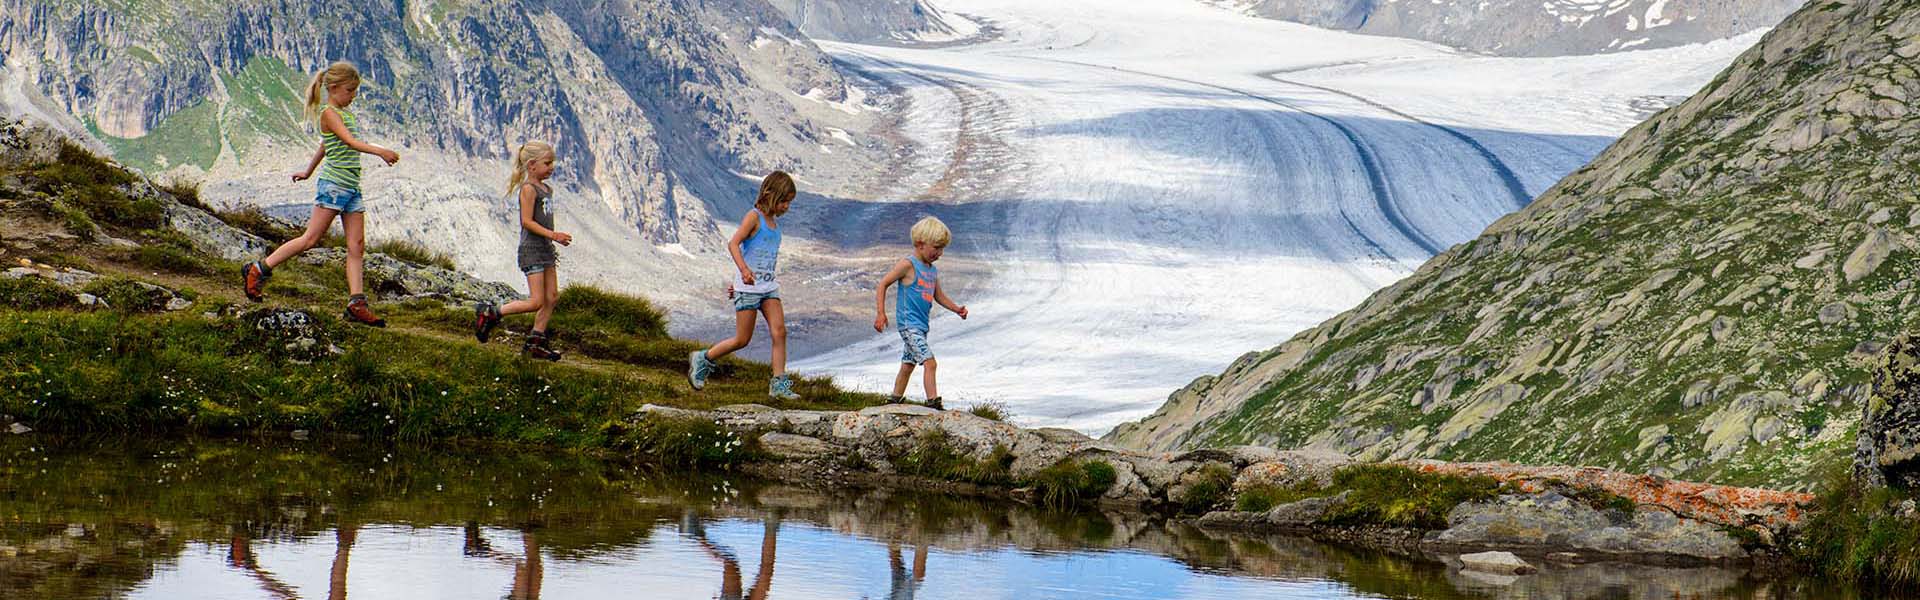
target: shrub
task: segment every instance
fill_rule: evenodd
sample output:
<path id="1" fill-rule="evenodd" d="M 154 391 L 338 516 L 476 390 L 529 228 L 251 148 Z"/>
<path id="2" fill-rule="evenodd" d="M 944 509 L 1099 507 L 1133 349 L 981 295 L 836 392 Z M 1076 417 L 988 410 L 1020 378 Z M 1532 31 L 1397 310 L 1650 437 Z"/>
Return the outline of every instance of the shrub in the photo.
<path id="1" fill-rule="evenodd" d="M 445 254 L 436 252 L 419 243 L 403 240 L 388 240 L 373 245 L 368 250 L 369 252 L 383 254 L 393 258 L 416 264 L 435 266 L 451 271 L 458 270 L 451 258 Z"/>
<path id="2" fill-rule="evenodd" d="M 1230 494 L 1235 475 L 1230 467 L 1217 463 L 1208 463 L 1200 469 L 1198 477 L 1186 487 L 1181 498 L 1175 499 L 1183 513 L 1198 513 L 1208 511 L 1221 504 Z"/>
<path id="3" fill-rule="evenodd" d="M 990 401 L 972 405 L 968 410 L 969 413 L 979 417 L 995 421 L 1005 422 L 1011 415 L 1004 402 Z"/>
<path id="4" fill-rule="evenodd" d="M 1028 480 L 1044 505 L 1057 508 L 1064 508 L 1093 500 L 1105 494 L 1117 480 L 1117 473 L 1110 463 L 1094 460 L 1064 460 L 1031 475 Z"/>
<path id="5" fill-rule="evenodd" d="M 17 278 L 0 277 L 0 303 L 10 308 L 25 310 L 35 310 L 71 306 L 78 303 L 74 293 L 47 279 L 35 276 Z"/>

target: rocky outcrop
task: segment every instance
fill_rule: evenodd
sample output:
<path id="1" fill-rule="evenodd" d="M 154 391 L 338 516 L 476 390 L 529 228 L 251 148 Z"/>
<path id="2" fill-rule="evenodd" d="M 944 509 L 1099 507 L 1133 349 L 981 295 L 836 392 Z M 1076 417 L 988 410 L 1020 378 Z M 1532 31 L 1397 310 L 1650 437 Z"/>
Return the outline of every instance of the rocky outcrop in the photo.
<path id="1" fill-rule="evenodd" d="M 769 4 L 780 11 L 805 35 L 818 39 L 863 43 L 889 43 L 923 41 L 939 41 L 963 37 L 972 27 L 965 20 L 950 16 L 921 0 L 769 0 Z"/>
<path id="2" fill-rule="evenodd" d="M 1637 510 L 1629 512 L 1607 512 L 1554 492 L 1505 496 L 1493 502 L 1459 505 L 1448 515 L 1448 527 L 1425 538 L 1430 546 L 1453 548 L 1508 548 L 1536 553 L 1575 552 L 1593 556 L 1608 556 L 1648 559 L 1667 557 L 1714 561 L 1738 560 L 1749 556 L 1739 541 L 1717 526 L 1659 510 Z"/>
<path id="3" fill-rule="evenodd" d="M 1920 490 L 1920 339 L 1904 334 L 1886 348 L 1883 363 L 1875 375 L 1872 396 L 1864 406 L 1854 463 L 1855 481 L 1870 487 L 1892 486 L 1904 490 Z"/>
<path id="4" fill-rule="evenodd" d="M 1727 38 L 1773 26 L 1803 4 L 1798 0 L 1615 0 L 1600 2 L 1506 0 L 1490 1 L 1379 2 L 1364 0 L 1209 0 L 1253 15 L 1376 35 L 1424 39 L 1472 51 L 1511 56 L 1542 56 L 1589 54 L 1675 46 Z"/>
<path id="5" fill-rule="evenodd" d="M 1596 159 L 1472 240 L 1449 249 L 1355 308 L 1177 392 L 1153 416 L 1115 429 L 1107 440 L 1153 451 L 1242 444 L 1338 452 L 1366 461 L 1421 459 L 1587 465 L 1656 476 L 1803 491 L 1813 487 L 1817 467 L 1843 460 L 1851 447 L 1878 352 L 1906 324 L 1920 297 L 1912 282 L 1920 219 L 1920 173 L 1893 166 L 1920 162 L 1920 114 L 1899 107 L 1920 91 L 1920 8 L 1899 2 L 1864 0 L 1809 5 L 1780 24 L 1697 95 L 1637 126 Z"/>

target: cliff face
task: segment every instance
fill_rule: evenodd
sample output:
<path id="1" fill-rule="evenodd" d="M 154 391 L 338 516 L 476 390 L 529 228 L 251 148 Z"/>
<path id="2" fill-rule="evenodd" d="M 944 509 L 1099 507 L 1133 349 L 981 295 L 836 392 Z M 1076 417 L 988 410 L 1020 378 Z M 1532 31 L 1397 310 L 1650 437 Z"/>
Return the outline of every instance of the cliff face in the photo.
<path id="1" fill-rule="evenodd" d="M 1816 467 L 1845 462 L 1878 349 L 1913 323 L 1916 228 L 1920 228 L 1920 178 L 1910 166 L 1920 159 L 1920 123 L 1906 101 L 1920 93 L 1920 6 L 1904 1 L 1825 2 L 1798 11 L 1693 98 L 1654 117 L 1519 212 L 1499 220 L 1475 240 L 1450 249 L 1362 304 L 1268 351 L 1245 355 L 1219 376 L 1203 377 L 1176 393 L 1154 416 L 1116 429 L 1109 438 L 1133 446 L 1161 449 L 1247 443 L 1335 450 L 1365 459 L 1422 457 L 1604 466 L 1716 482 L 1804 489 Z"/>
<path id="2" fill-rule="evenodd" d="M 972 27 L 969 23 L 951 16 L 920 0 L 767 0 L 802 32 L 812 38 L 863 43 L 879 43 L 921 40 L 938 40 L 964 36 Z"/>
<path id="3" fill-rule="evenodd" d="M 499 195 L 511 149 L 525 139 L 554 140 L 565 165 L 558 175 L 561 187 L 603 204 L 609 214 L 648 242 L 712 250 L 721 240 L 712 215 L 736 216 L 751 181 L 738 176 L 781 167 L 835 181 L 881 147 L 861 134 L 870 120 L 848 96 L 860 94 L 776 11 L 762 1 L 586 0 L 359 3 L 282 1 L 127 3 L 98 1 L 0 0 L 0 55 L 12 77 L 83 124 L 129 165 L 208 178 L 213 201 L 246 202 L 260 195 L 276 174 L 299 166 L 315 142 L 297 113 L 310 74 L 334 59 L 359 65 L 366 82 L 354 107 L 374 142 L 399 146 L 408 159 L 391 177 L 411 183 L 390 191 L 417 205 L 454 190 Z M 423 234 L 433 223 L 408 224 Z"/>
<path id="4" fill-rule="evenodd" d="M 1674 46 L 1727 38 L 1772 26 L 1803 4 L 1802 0 L 1521 0 L 1458 0 L 1211 0 L 1254 15 L 1361 33 L 1428 40 L 1472 51 L 1514 56 L 1542 56 L 1598 53 Z"/>

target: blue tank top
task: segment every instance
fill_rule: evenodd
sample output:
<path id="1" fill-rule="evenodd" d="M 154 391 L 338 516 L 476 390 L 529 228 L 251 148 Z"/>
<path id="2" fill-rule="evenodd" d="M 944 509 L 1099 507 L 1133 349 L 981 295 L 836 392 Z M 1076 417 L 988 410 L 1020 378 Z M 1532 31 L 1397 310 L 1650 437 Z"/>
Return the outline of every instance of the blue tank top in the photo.
<path id="1" fill-rule="evenodd" d="M 768 226 L 765 216 L 755 208 L 754 213 L 758 218 L 758 226 L 754 234 L 742 243 L 741 250 L 744 259 L 755 280 L 754 284 L 748 285 L 738 279 L 737 274 L 735 289 L 739 292 L 762 294 L 776 291 L 779 286 L 775 274 L 782 235 L 779 230 Z"/>
<path id="2" fill-rule="evenodd" d="M 930 312 L 934 301 L 938 278 L 938 272 L 936 268 L 919 260 L 917 256 L 909 256 L 914 271 L 908 277 L 901 280 L 896 296 L 896 317 L 898 329 L 923 332 L 928 332 Z"/>

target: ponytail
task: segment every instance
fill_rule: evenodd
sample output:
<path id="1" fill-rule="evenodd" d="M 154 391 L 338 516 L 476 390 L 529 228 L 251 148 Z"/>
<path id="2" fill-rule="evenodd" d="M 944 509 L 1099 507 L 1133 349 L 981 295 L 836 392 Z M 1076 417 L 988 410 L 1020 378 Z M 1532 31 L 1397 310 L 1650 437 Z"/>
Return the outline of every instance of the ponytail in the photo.
<path id="1" fill-rule="evenodd" d="M 323 102 L 327 102 L 328 91 L 335 86 L 345 84 L 358 85 L 360 78 L 358 70 L 350 63 L 341 61 L 333 63 L 316 74 L 309 86 L 303 112 L 306 118 L 315 122 L 319 121 Z"/>
<path id="2" fill-rule="evenodd" d="M 512 170 L 507 191 L 510 196 L 516 194 L 526 180 L 527 164 L 542 159 L 551 159 L 554 155 L 554 149 L 550 144 L 540 141 L 530 141 L 522 144 L 516 151 L 512 161 Z"/>

